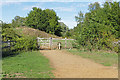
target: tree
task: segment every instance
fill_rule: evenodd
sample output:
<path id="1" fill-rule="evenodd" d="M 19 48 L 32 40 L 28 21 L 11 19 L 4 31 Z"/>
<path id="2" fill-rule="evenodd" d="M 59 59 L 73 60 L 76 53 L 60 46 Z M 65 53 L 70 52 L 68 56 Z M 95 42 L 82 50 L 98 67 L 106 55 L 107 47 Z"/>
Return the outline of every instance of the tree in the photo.
<path id="1" fill-rule="evenodd" d="M 3 23 L 2 26 L 2 39 L 3 41 L 12 40 L 14 41 L 16 38 L 20 37 L 13 29 L 11 26 L 11 24 L 9 24 Z"/>
<path id="2" fill-rule="evenodd" d="M 66 38 L 71 37 L 71 35 L 70 31 L 67 31 L 65 37 L 68 37 Z"/>
<path id="3" fill-rule="evenodd" d="M 62 35 L 64 38 L 66 34 L 69 30 L 68 26 L 64 23 L 63 22 L 59 22 L 60 25 L 62 29 Z"/>
<path id="4" fill-rule="evenodd" d="M 93 3 L 92 5 L 92 3 L 90 4 L 88 10 L 92 11 L 95 10 L 99 9 L 100 7 L 99 3 L 97 2 Z"/>
<path id="5" fill-rule="evenodd" d="M 56 15 L 56 14 L 54 10 L 48 9 L 43 10 L 39 8 L 33 7 L 33 10 L 29 11 L 31 12 L 29 13 L 27 19 L 26 17 L 27 21 L 26 19 L 26 25 L 30 27 L 44 31 L 48 33 L 52 33 L 50 34 L 61 36 L 61 31 L 62 33 L 60 25 L 58 21 L 59 20 L 61 19 Z"/>
<path id="6" fill-rule="evenodd" d="M 54 35 L 54 34 L 60 36 L 61 36 L 61 32 L 62 32 L 59 22 L 57 21 L 61 19 L 57 16 L 57 15 L 55 11 L 52 9 L 47 9 L 43 11 L 47 12 L 46 13 L 47 15 L 47 20 L 49 24 L 47 27 L 47 32 L 48 32 Z"/>
<path id="7" fill-rule="evenodd" d="M 25 24 L 26 18 L 21 17 L 19 16 L 15 16 L 15 17 L 12 21 L 12 27 L 16 27 L 25 26 Z"/>
<path id="8" fill-rule="evenodd" d="M 120 26 L 119 22 L 120 18 L 119 13 L 120 7 L 118 2 L 106 2 L 105 1 L 104 6 L 102 9 L 99 5 L 99 3 L 95 2 L 97 3 L 91 4 L 89 6 L 89 12 L 85 14 L 84 18 L 81 11 L 78 14 L 78 16 L 75 16 L 75 18 L 78 24 L 77 25 L 74 29 L 74 34 L 76 35 L 75 39 L 76 39 L 78 44 L 84 48 L 86 48 L 90 50 L 95 49 L 105 49 L 116 50 L 113 47 L 112 43 L 117 40 L 120 39 L 119 34 L 118 36 L 118 32 L 120 32 Z"/>
<path id="9" fill-rule="evenodd" d="M 76 21 L 78 24 L 82 22 L 83 20 L 83 13 L 80 11 L 78 14 L 78 16 L 75 16 Z"/>

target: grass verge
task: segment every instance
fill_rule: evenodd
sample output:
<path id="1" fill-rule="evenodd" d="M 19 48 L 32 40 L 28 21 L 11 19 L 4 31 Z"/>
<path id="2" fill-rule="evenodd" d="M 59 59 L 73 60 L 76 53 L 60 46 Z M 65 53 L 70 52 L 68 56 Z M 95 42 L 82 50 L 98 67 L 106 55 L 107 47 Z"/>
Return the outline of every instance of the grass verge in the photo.
<path id="1" fill-rule="evenodd" d="M 3 78 L 49 78 L 54 77 L 52 73 L 51 74 L 51 70 L 54 68 L 51 68 L 49 64 L 49 60 L 45 57 L 38 51 L 34 51 L 30 52 L 23 52 L 17 55 L 16 56 L 3 58 L 2 62 L 3 62 L 2 66 Z"/>
<path id="2" fill-rule="evenodd" d="M 114 53 L 112 53 L 101 51 L 92 51 L 92 52 L 80 50 L 74 49 L 70 49 L 72 50 L 66 50 L 68 51 L 74 55 L 78 55 L 84 58 L 88 58 L 96 62 L 97 63 L 103 64 L 105 66 L 117 66 L 118 68 L 118 54 Z"/>

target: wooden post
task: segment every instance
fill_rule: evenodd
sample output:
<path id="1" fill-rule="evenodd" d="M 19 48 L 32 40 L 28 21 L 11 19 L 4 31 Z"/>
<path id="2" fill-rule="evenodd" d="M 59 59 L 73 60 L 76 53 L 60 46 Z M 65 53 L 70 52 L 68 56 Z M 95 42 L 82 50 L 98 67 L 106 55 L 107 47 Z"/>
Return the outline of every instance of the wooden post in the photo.
<path id="1" fill-rule="evenodd" d="M 37 44 L 39 50 L 40 48 L 40 44 L 39 37 L 37 37 Z"/>
<path id="2" fill-rule="evenodd" d="M 67 38 L 65 36 L 65 48 L 67 48 Z"/>
<path id="3" fill-rule="evenodd" d="M 59 44 L 59 51 L 61 48 L 61 43 L 59 42 L 58 46 Z"/>
<path id="4" fill-rule="evenodd" d="M 37 36 L 37 45 L 39 45 L 39 40 Z"/>
<path id="5" fill-rule="evenodd" d="M 50 46 L 49 44 L 51 50 L 52 48 L 52 37 L 50 37 Z"/>

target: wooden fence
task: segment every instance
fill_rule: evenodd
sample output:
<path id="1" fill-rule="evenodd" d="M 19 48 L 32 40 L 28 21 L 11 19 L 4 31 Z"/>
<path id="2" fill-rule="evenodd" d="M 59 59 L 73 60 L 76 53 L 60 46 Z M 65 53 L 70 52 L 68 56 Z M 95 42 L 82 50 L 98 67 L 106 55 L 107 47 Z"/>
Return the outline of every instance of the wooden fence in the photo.
<path id="1" fill-rule="evenodd" d="M 10 48 L 10 47 L 14 45 L 12 43 L 17 41 L 13 41 L 7 40 L 9 41 L 2 41 L 2 49 L 6 48 Z"/>
<path id="2" fill-rule="evenodd" d="M 74 39 L 70 39 L 64 38 L 66 39 L 54 38 L 49 37 L 51 38 L 41 38 L 37 37 L 37 41 L 38 43 L 39 49 L 55 49 L 68 48 L 73 48 L 72 45 L 73 40 L 74 42 Z"/>
<path id="3" fill-rule="evenodd" d="M 69 48 L 67 49 L 73 48 L 72 44 L 74 41 L 74 39 L 70 39 L 64 38 L 66 39 L 54 38 L 49 37 L 51 38 L 41 38 L 37 37 L 37 42 L 40 50 L 41 49 L 60 49 Z M 2 49 L 11 47 L 12 45 L 13 47 L 13 43 L 16 43 L 16 41 L 12 41 L 8 40 L 9 41 L 2 41 Z M 113 42 L 113 46 L 119 45 L 120 47 L 120 41 L 116 41 L 118 42 Z"/>

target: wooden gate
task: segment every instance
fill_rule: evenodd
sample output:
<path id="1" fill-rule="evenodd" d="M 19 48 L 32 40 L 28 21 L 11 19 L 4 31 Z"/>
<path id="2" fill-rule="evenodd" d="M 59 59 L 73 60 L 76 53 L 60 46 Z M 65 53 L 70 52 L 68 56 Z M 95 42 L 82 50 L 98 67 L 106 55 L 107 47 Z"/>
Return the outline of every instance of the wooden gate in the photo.
<path id="1" fill-rule="evenodd" d="M 74 40 L 75 39 L 70 39 L 64 38 L 66 39 L 53 38 L 49 37 L 51 38 L 41 38 L 37 37 L 37 41 L 38 43 L 39 49 L 60 49 L 69 48 L 73 48 L 72 43 Z"/>

